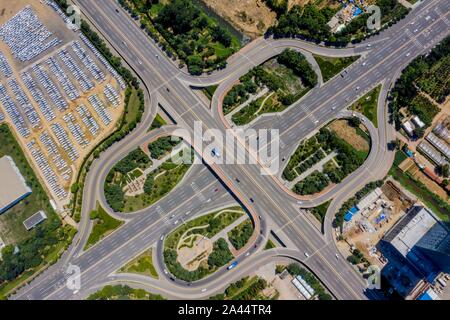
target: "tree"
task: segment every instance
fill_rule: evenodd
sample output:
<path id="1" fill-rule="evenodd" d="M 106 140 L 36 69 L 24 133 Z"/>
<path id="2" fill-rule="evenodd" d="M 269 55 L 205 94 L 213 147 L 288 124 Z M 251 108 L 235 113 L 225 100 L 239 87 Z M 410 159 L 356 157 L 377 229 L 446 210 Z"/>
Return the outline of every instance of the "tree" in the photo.
<path id="1" fill-rule="evenodd" d="M 436 166 L 436 170 L 438 174 L 444 177 L 448 177 L 449 175 L 449 164 L 444 164 L 442 165 L 438 165 Z"/>
<path id="2" fill-rule="evenodd" d="M 361 121 L 358 117 L 354 116 L 349 119 L 349 121 L 350 125 L 354 127 L 359 127 L 361 123 Z"/>
<path id="3" fill-rule="evenodd" d="M 231 44 L 232 38 L 229 32 L 221 26 L 217 25 L 218 26 L 214 26 L 212 30 L 212 36 L 214 40 L 219 42 L 225 46 L 225 47 L 229 47 Z"/>
<path id="4" fill-rule="evenodd" d="M 79 184 L 77 183 L 73 183 L 75 184 L 72 184 L 71 188 L 71 192 L 75 194 L 79 189 Z"/>
<path id="5" fill-rule="evenodd" d="M 224 238 L 220 238 L 214 243 L 213 252 L 209 255 L 208 260 L 208 264 L 212 267 L 220 267 L 224 265 L 233 259 L 233 256 L 228 247 L 228 245 Z"/>
<path id="6" fill-rule="evenodd" d="M 144 183 L 144 192 L 147 194 L 151 194 L 153 189 L 154 181 L 154 176 L 151 174 L 149 174 L 146 178 L 145 182 Z"/>
<path id="7" fill-rule="evenodd" d="M 419 139 L 423 137 L 425 131 L 423 127 L 416 127 L 413 131 L 414 134 L 417 139 Z"/>

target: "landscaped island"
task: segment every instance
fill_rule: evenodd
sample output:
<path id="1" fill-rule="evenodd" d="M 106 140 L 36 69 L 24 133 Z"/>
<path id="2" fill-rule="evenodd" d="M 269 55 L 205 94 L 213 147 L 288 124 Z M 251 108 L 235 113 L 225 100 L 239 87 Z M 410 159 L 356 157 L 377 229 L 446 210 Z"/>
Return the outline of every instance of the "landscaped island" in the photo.
<path id="1" fill-rule="evenodd" d="M 231 207 L 207 214 L 186 222 L 171 233 L 165 238 L 164 245 L 164 261 L 168 269 L 173 275 L 179 279 L 187 281 L 195 281 L 205 277 L 231 261 L 234 257 L 232 250 L 237 250 L 245 246 L 253 232 L 253 226 L 243 209 L 240 207 Z M 229 241 L 234 248 L 230 250 Z"/>
<path id="2" fill-rule="evenodd" d="M 162 137 L 157 140 L 148 144 L 148 153 L 144 152 L 140 147 L 131 152 L 114 166 L 109 173 L 106 179 L 104 188 L 106 201 L 114 211 L 121 212 L 131 212 L 140 210 L 147 207 L 160 199 L 173 189 L 184 176 L 190 167 L 189 163 L 173 162 L 171 158 L 171 151 L 175 148 L 186 148 L 178 138 L 169 137 Z"/>
<path id="3" fill-rule="evenodd" d="M 290 182 L 293 191 L 298 194 L 303 195 L 307 195 L 320 192 L 332 183 L 338 184 L 347 176 L 361 166 L 368 155 L 370 148 L 370 138 L 365 131 L 358 118 L 353 118 L 349 120 L 337 120 L 333 122 L 326 127 L 321 129 L 318 134 L 302 142 L 292 156 L 283 172 L 283 178 Z"/>
<path id="4" fill-rule="evenodd" d="M 300 53 L 291 49 L 286 49 L 279 55 L 252 69 L 246 74 L 240 78 L 239 84 L 235 85 L 226 95 L 223 102 L 223 111 L 225 115 L 230 115 L 233 122 L 238 125 L 243 125 L 249 123 L 260 115 L 265 113 L 280 112 L 299 99 L 317 84 L 317 75 L 305 57 Z"/>

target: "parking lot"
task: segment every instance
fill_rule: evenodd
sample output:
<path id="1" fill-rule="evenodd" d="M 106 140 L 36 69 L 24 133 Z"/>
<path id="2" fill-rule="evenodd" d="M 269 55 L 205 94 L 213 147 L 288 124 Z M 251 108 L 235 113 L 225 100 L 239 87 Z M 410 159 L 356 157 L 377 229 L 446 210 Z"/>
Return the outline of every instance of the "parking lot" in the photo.
<path id="1" fill-rule="evenodd" d="M 74 182 L 83 160 L 90 150 L 113 131 L 124 110 L 124 92 L 126 85 L 123 80 L 81 32 L 75 27 L 69 28 L 64 20 L 65 16 L 52 1 L 40 1 L 18 0 L 7 4 L 7 8 L 0 8 L 3 14 L 0 18 L 0 122 L 7 122 L 11 127 L 30 162 L 50 193 L 59 210 L 70 202 L 70 187 Z"/>

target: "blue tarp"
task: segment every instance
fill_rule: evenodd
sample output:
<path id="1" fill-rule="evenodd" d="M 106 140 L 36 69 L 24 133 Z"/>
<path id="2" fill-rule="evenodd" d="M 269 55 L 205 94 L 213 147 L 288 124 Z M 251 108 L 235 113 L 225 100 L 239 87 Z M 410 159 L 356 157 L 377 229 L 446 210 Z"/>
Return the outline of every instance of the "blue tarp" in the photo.
<path id="1" fill-rule="evenodd" d="M 350 213 L 355 214 L 358 210 L 359 209 L 355 206 L 353 207 L 349 210 Z"/>
<path id="2" fill-rule="evenodd" d="M 349 212 L 347 212 L 344 217 L 344 220 L 348 222 L 349 221 L 352 219 L 353 215 Z"/>
<path id="3" fill-rule="evenodd" d="M 351 209 L 347 211 L 346 215 L 344 216 L 344 220 L 348 222 L 349 221 L 350 221 L 355 213 L 359 211 L 358 210 L 356 207 L 352 207 Z"/>
<path id="4" fill-rule="evenodd" d="M 433 298 L 426 292 L 422 294 L 417 300 L 433 300 Z"/>
<path id="5" fill-rule="evenodd" d="M 357 16 L 361 14 L 362 12 L 362 10 L 361 9 L 357 7 L 355 10 L 354 14 L 352 15 L 356 17 Z"/>

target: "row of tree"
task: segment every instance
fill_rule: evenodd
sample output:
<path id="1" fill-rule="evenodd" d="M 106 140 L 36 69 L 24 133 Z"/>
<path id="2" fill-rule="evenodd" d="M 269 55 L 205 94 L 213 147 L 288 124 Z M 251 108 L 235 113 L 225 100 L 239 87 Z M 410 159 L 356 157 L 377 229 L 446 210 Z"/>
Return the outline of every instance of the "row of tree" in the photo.
<path id="1" fill-rule="evenodd" d="M 371 14 L 364 13 L 355 18 L 346 25 L 345 28 L 336 33 L 332 33 L 328 23 L 337 10 L 326 6 L 321 9 L 315 4 L 308 4 L 303 7 L 299 5 L 294 5 L 289 11 L 282 5 L 278 6 L 273 4 L 278 0 L 266 0 L 266 2 L 271 9 L 277 13 L 278 21 L 275 25 L 270 27 L 267 32 L 266 36 L 283 37 L 299 37 L 309 41 L 320 42 L 324 42 L 329 45 L 344 46 L 351 42 L 359 42 L 371 35 L 377 34 L 382 30 L 369 30 L 367 27 L 367 21 Z M 375 4 L 380 8 L 382 15 L 382 29 L 390 26 L 406 16 L 409 11 L 396 0 L 377 0 Z"/>
<path id="2" fill-rule="evenodd" d="M 172 150 L 174 146 L 175 146 L 180 143 L 180 138 L 176 137 L 169 136 L 165 136 L 160 138 L 153 142 L 149 143 L 148 148 L 152 158 L 154 159 L 158 159 Z"/>
<path id="3" fill-rule="evenodd" d="M 426 74 L 440 61 L 450 55 L 450 36 L 448 36 L 427 55 L 420 56 L 413 60 L 404 70 L 391 91 L 389 107 L 391 116 L 391 122 L 395 124 L 397 129 L 399 130 L 401 126 L 401 118 L 399 114 L 400 107 L 412 108 L 411 113 L 421 113 L 425 120 L 429 119 L 426 113 L 429 111 L 422 112 L 420 105 L 424 103 L 413 103 L 419 93 L 419 89 L 416 85 L 416 81 Z M 438 102 L 443 102 L 450 91 L 448 88 L 447 93 L 444 93 L 445 97 L 441 97 Z"/>

